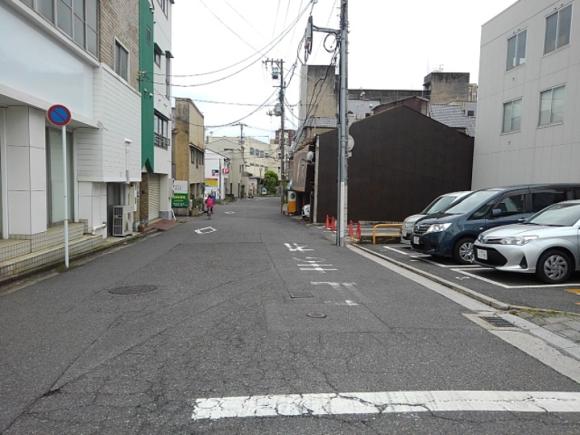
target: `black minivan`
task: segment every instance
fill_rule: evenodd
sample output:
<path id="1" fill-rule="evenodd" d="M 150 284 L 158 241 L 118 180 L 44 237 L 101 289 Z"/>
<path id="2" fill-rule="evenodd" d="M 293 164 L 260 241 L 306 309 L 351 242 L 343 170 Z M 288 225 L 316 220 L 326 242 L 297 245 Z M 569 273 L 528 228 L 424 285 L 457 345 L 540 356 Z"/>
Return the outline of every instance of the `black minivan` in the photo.
<path id="1" fill-rule="evenodd" d="M 473 262 L 473 244 L 480 233 L 491 228 L 521 222 L 546 207 L 565 200 L 580 199 L 580 184 L 543 184 L 482 189 L 474 192 L 467 196 L 460 202 L 439 215 L 427 217 L 420 220 L 415 224 L 411 241 L 412 246 L 415 250 L 435 256 L 454 258 L 458 263 L 468 264 Z"/>

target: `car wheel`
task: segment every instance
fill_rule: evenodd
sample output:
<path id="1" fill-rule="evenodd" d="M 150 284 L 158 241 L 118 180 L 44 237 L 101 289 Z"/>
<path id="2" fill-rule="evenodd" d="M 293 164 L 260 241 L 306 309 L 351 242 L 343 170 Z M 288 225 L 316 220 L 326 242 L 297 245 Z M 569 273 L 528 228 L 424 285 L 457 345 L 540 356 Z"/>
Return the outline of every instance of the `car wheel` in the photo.
<path id="1" fill-rule="evenodd" d="M 472 264 L 474 261 L 474 239 L 470 237 L 466 237 L 459 240 L 456 244 L 454 250 L 454 257 L 455 261 L 461 264 Z"/>
<path id="2" fill-rule="evenodd" d="M 560 250 L 549 250 L 541 255 L 538 261 L 536 272 L 539 279 L 548 284 L 557 284 L 562 283 L 569 279 L 573 271 L 573 263 L 568 254 Z"/>

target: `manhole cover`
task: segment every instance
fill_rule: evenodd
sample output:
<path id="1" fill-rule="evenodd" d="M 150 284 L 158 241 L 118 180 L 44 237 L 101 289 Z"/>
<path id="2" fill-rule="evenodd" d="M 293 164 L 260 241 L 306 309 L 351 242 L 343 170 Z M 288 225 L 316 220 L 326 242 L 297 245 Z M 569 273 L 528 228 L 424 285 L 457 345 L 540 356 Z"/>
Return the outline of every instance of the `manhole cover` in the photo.
<path id="1" fill-rule="evenodd" d="M 307 317 L 319 319 L 322 319 L 327 317 L 327 315 L 323 313 L 317 312 L 310 312 L 312 313 L 307 313 Z"/>
<path id="2" fill-rule="evenodd" d="M 514 327 L 514 325 L 508 321 L 500 317 L 495 316 L 492 316 L 488 317 L 483 317 L 481 318 L 495 327 L 502 328 L 510 328 Z"/>
<path id="3" fill-rule="evenodd" d="M 158 286 L 150 285 L 138 285 L 134 286 L 126 286 L 118 287 L 108 290 L 109 294 L 120 295 L 135 295 L 139 294 L 148 293 L 156 290 Z"/>

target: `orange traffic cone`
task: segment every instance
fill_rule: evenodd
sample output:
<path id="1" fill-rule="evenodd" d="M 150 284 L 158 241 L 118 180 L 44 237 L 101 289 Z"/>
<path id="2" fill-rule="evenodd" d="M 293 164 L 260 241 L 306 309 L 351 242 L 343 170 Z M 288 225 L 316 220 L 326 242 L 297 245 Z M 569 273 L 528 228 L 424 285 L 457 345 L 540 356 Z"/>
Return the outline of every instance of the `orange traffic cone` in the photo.
<path id="1" fill-rule="evenodd" d="M 331 219 L 331 229 L 332 231 L 336 231 L 336 220 L 333 216 Z"/>
<path id="2" fill-rule="evenodd" d="M 326 215 L 325 224 L 325 229 L 329 230 L 330 228 L 330 219 L 328 215 Z"/>
<path id="3" fill-rule="evenodd" d="M 352 239 L 354 235 L 353 224 L 352 220 L 350 220 L 348 226 L 348 236 Z"/>
<path id="4" fill-rule="evenodd" d="M 362 235 L 362 231 L 361 226 L 359 221 L 357 224 L 357 238 L 360 242 Z"/>

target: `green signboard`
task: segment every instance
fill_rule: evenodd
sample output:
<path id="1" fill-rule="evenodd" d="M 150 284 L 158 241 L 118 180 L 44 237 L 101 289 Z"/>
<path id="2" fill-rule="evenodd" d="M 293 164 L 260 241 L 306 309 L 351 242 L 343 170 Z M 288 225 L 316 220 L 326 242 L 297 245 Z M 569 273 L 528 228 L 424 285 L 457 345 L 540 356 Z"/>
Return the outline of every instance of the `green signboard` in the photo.
<path id="1" fill-rule="evenodd" d="M 177 208 L 188 208 L 189 206 L 189 201 L 188 194 L 186 193 L 174 193 L 173 197 L 172 198 L 172 207 Z"/>

